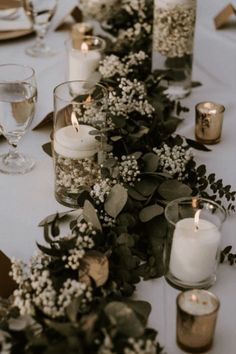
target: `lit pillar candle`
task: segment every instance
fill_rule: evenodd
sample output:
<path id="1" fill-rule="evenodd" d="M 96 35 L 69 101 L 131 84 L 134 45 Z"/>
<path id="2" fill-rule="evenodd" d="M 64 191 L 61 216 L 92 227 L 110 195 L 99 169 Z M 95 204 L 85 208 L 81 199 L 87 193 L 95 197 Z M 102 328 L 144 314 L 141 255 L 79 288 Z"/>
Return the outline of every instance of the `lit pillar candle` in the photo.
<path id="1" fill-rule="evenodd" d="M 93 36 L 84 36 L 84 40 L 79 46 L 79 48 L 74 46 L 71 41 L 67 42 L 68 52 L 68 77 L 69 81 L 76 80 L 88 80 L 94 73 L 98 67 L 101 59 L 101 52 L 104 48 L 105 45 L 103 40 L 97 37 Z"/>
<path id="2" fill-rule="evenodd" d="M 199 219 L 197 227 L 194 218 L 186 218 L 177 222 L 173 236 L 173 240 L 170 258 L 170 270 L 173 275 L 174 276 L 182 281 L 191 283 L 194 282 L 200 282 L 206 279 L 214 273 L 217 262 L 216 259 L 221 236 L 217 227 L 209 221 L 203 219 Z"/>
<path id="3" fill-rule="evenodd" d="M 94 135 L 91 135 L 90 132 L 96 130 L 92 126 L 80 124 L 76 130 L 73 125 L 66 126 L 57 130 L 54 135 L 54 150 L 57 154 L 67 158 L 76 159 L 91 158 L 97 153 L 99 148 L 99 144 Z"/>

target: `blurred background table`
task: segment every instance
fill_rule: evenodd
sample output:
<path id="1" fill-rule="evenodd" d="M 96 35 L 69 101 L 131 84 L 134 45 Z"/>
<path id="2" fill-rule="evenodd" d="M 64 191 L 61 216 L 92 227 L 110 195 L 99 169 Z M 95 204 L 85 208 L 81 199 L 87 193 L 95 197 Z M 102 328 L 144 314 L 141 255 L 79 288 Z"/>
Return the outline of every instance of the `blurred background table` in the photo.
<path id="1" fill-rule="evenodd" d="M 218 178 L 223 178 L 224 184 L 230 184 L 236 191 L 236 164 L 235 160 L 236 140 L 236 21 L 229 27 L 219 30 L 214 29 L 213 17 L 227 4 L 222 0 L 206 0 L 198 2 L 197 22 L 196 28 L 194 58 L 193 79 L 201 82 L 203 86 L 193 89 L 192 94 L 182 102 L 191 109 L 179 129 L 179 133 L 190 138 L 194 138 L 194 131 L 195 115 L 194 108 L 197 103 L 203 101 L 215 101 L 223 104 L 226 108 L 221 143 L 211 146 L 212 152 L 205 152 L 195 151 L 196 162 L 205 164 L 209 173 L 214 172 Z M 42 239 L 42 230 L 37 226 L 40 220 L 49 214 L 66 210 L 63 206 L 57 203 L 54 197 L 54 179 L 52 159 L 44 153 L 41 146 L 49 140 L 50 129 L 46 128 L 36 131 L 29 131 L 20 143 L 20 149 L 31 154 L 36 160 L 36 166 L 33 171 L 25 175 L 14 176 L 0 174 L 0 223 L 1 227 L 0 238 L 0 249 L 9 256 L 28 260 L 36 248 L 35 242 Z M 47 40 L 57 48 L 57 55 L 46 59 L 32 58 L 26 55 L 24 50 L 34 39 L 33 35 L 8 41 L 0 41 L 0 64 L 9 63 L 17 63 L 29 65 L 35 68 L 38 87 L 38 101 L 36 114 L 32 127 L 42 120 L 45 115 L 53 109 L 53 88 L 58 84 L 66 80 L 66 58 L 64 41 L 69 37 L 68 32 L 58 31 L 50 31 L 47 36 Z M 152 303 L 152 311 L 149 324 L 159 331 L 159 339 L 168 354 L 179 354 L 183 352 L 177 348 L 175 341 L 175 326 L 176 310 L 175 301 L 178 291 L 170 287 L 163 278 L 144 282 L 138 285 L 136 296 Z M 221 299 L 221 305 L 215 337 L 214 346 L 209 353 L 220 354 L 224 353 L 234 354 L 236 346 L 236 303 L 235 298 L 236 288 L 235 268 L 227 265 L 221 265 L 219 270 L 217 283 L 210 289 Z M 231 215 L 226 221 L 223 228 L 223 239 L 222 248 L 230 243 L 236 250 L 236 215 Z M 67 2 L 61 0 L 54 21 L 54 26 L 77 2 L 72 0 Z M 5 152 L 8 147 L 6 143 L 0 142 L 0 153 Z"/>

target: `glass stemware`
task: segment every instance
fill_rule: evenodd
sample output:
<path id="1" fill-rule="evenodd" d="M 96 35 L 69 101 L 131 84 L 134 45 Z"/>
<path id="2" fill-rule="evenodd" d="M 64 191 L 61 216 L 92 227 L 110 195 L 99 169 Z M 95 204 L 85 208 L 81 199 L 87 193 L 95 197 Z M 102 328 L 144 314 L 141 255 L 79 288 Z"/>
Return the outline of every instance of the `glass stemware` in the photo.
<path id="1" fill-rule="evenodd" d="M 34 30 L 35 30 L 37 35 L 36 40 L 32 46 L 26 48 L 26 53 L 31 56 L 38 57 L 45 57 L 50 56 L 55 54 L 51 47 L 45 43 L 45 37 L 49 27 L 51 21 L 56 11 L 57 5 L 57 0 L 23 0 L 23 6 L 26 13 L 33 25 Z"/>
<path id="2" fill-rule="evenodd" d="M 10 146 L 9 152 L 6 154 L 0 155 L 0 171 L 9 174 L 23 174 L 31 170 L 34 166 L 35 162 L 31 157 L 18 153 L 17 149 L 18 143 L 29 127 L 34 115 L 37 96 L 36 80 L 34 70 L 30 67 L 13 64 L 6 64 L 4 65 L 0 65 L 0 132 L 7 140 Z"/>

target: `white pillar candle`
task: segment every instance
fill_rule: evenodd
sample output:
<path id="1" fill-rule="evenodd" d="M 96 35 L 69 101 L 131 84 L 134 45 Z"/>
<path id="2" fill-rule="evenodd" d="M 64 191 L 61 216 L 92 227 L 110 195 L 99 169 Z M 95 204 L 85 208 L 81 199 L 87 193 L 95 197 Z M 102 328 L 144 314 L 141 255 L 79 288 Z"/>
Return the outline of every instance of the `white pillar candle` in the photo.
<path id="1" fill-rule="evenodd" d="M 75 49 L 71 48 L 69 52 L 69 80 L 84 80 L 84 81 L 88 80 L 95 71 L 97 68 L 101 59 L 101 55 L 99 51 L 95 50 L 83 50 Z"/>
<path id="2" fill-rule="evenodd" d="M 181 309 L 187 313 L 191 315 L 205 315 L 209 314 L 213 312 L 218 308 L 219 304 L 219 303 L 216 297 L 211 293 L 207 291 L 198 289 L 194 289 L 194 290 L 187 291 L 182 293 L 178 298 L 178 304 Z"/>
<path id="3" fill-rule="evenodd" d="M 74 159 L 90 158 L 95 155 L 98 151 L 99 147 L 99 143 L 96 139 L 95 136 L 90 134 L 90 132 L 96 130 L 92 126 L 80 124 L 76 130 L 72 125 L 66 126 L 57 130 L 54 135 L 54 151 L 58 154 L 64 157 Z"/>
<path id="4" fill-rule="evenodd" d="M 214 273 L 217 261 L 216 259 L 221 236 L 217 227 L 212 223 L 206 220 L 200 219 L 197 228 L 194 218 L 186 218 L 177 222 L 173 236 L 172 248 L 171 251 L 169 268 L 172 275 L 181 280 L 187 282 L 200 282 L 207 278 Z"/>

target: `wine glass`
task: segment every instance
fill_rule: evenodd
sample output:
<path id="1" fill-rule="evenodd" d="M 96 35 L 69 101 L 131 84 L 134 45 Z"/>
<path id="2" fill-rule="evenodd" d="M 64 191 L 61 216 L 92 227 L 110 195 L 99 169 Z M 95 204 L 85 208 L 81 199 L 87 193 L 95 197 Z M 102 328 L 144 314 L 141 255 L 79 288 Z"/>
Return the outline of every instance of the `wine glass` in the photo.
<path id="1" fill-rule="evenodd" d="M 10 146 L 9 152 L 6 154 L 0 155 L 0 171 L 9 174 L 23 174 L 31 170 L 34 166 L 35 162 L 31 157 L 18 153 L 17 149 L 18 143 L 29 127 L 34 115 L 37 96 L 36 80 L 34 70 L 30 67 L 14 64 L 6 64 L 4 65 L 0 65 L 0 132 L 7 140 Z"/>
<path id="2" fill-rule="evenodd" d="M 38 57 L 45 57 L 50 56 L 55 54 L 51 47 L 45 43 L 45 36 L 48 30 L 51 21 L 56 11 L 57 5 L 57 0 L 23 0 L 23 6 L 27 16 L 28 16 L 32 23 L 33 27 L 37 34 L 36 41 L 30 47 L 26 48 L 26 53 L 31 56 Z"/>

